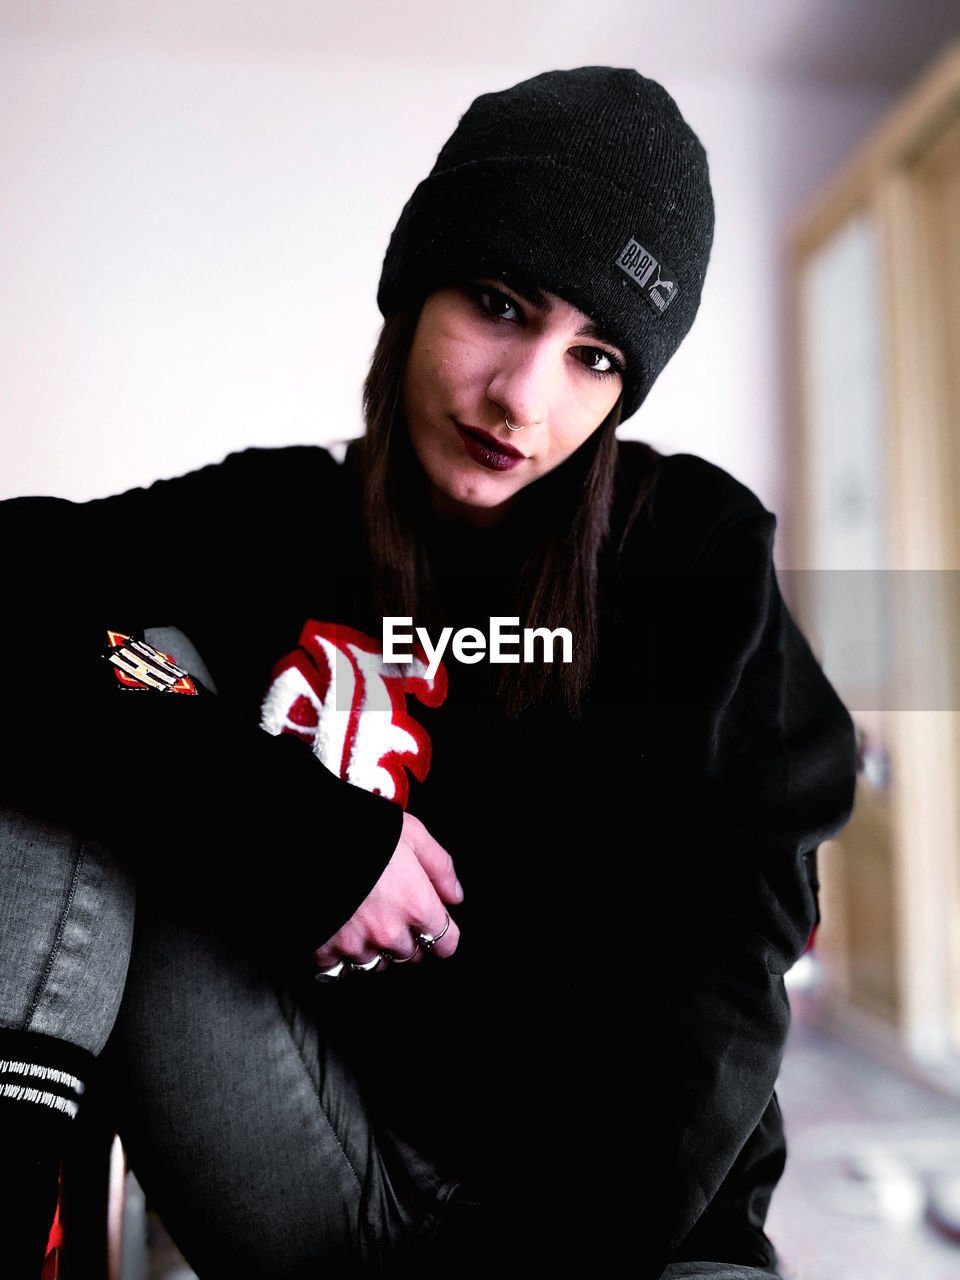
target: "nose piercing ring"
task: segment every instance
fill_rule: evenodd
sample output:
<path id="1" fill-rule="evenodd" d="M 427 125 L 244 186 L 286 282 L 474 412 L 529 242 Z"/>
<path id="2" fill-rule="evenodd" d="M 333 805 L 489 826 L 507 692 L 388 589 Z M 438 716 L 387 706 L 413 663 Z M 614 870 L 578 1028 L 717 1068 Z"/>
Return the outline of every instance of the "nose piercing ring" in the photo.
<path id="1" fill-rule="evenodd" d="M 514 432 L 523 430 L 525 425 L 515 426 L 511 424 L 506 413 L 504 415 L 504 421 L 507 429 Z"/>

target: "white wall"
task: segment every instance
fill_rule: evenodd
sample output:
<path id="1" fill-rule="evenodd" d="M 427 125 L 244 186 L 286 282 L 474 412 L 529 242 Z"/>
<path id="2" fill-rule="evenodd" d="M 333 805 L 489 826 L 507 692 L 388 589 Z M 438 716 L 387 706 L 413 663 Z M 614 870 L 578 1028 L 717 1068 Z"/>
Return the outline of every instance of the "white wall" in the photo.
<path id="1" fill-rule="evenodd" d="M 246 445 L 320 441 L 358 434 L 360 388 L 379 322 L 374 295 L 383 251 L 400 207 L 473 96 L 551 66 L 582 62 L 576 41 L 505 57 L 437 61 L 330 51 L 319 41 L 298 56 L 184 44 L 59 30 L 54 10 L 43 32 L 5 32 L 0 44 L 0 496 L 41 491 L 82 499 L 180 472 Z M 664 80 L 708 148 L 719 212 L 715 251 L 700 316 L 690 337 L 624 434 L 645 437 L 664 449 L 697 451 L 735 472 L 776 508 L 781 493 L 782 393 L 778 253 L 783 221 L 877 116 L 890 95 L 866 88 L 827 92 L 812 85 L 669 70 L 614 33 L 589 47 L 589 60 L 633 65 Z"/>

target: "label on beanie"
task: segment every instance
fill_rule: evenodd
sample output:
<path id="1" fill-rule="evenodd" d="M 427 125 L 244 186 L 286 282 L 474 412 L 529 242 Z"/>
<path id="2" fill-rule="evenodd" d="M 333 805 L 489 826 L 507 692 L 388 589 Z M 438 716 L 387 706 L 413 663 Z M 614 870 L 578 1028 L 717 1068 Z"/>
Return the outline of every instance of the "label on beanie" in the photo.
<path id="1" fill-rule="evenodd" d="M 646 299 L 657 313 L 663 313 L 680 293 L 675 280 L 675 273 L 632 237 L 618 254 L 615 260 L 616 264 L 641 291 Z"/>

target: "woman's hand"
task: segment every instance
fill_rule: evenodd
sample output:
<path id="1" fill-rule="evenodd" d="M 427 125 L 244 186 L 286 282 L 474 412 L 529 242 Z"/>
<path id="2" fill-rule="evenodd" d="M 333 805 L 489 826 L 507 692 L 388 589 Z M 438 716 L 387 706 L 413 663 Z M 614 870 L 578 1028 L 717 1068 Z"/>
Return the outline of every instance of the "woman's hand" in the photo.
<path id="1" fill-rule="evenodd" d="M 437 940 L 428 944 L 433 954 L 444 959 L 454 954 L 461 933 L 445 908 L 463 901 L 463 890 L 456 876 L 452 859 L 415 816 L 405 812 L 400 840 L 390 860 L 373 889 L 348 922 L 313 955 L 320 969 L 329 969 L 341 963 L 371 964 L 379 956 L 387 960 L 422 959 L 423 950 L 417 940 L 420 935 Z"/>

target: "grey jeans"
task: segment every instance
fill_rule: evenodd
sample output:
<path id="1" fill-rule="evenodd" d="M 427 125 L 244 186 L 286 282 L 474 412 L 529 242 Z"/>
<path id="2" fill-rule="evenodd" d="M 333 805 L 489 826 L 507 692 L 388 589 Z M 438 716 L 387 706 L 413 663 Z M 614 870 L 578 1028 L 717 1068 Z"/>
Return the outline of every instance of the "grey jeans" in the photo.
<path id="1" fill-rule="evenodd" d="M 116 1019 L 124 988 L 132 941 L 135 894 L 132 877 L 109 850 L 59 825 L 0 807 L 0 1024 L 69 1041 L 99 1056 Z"/>

